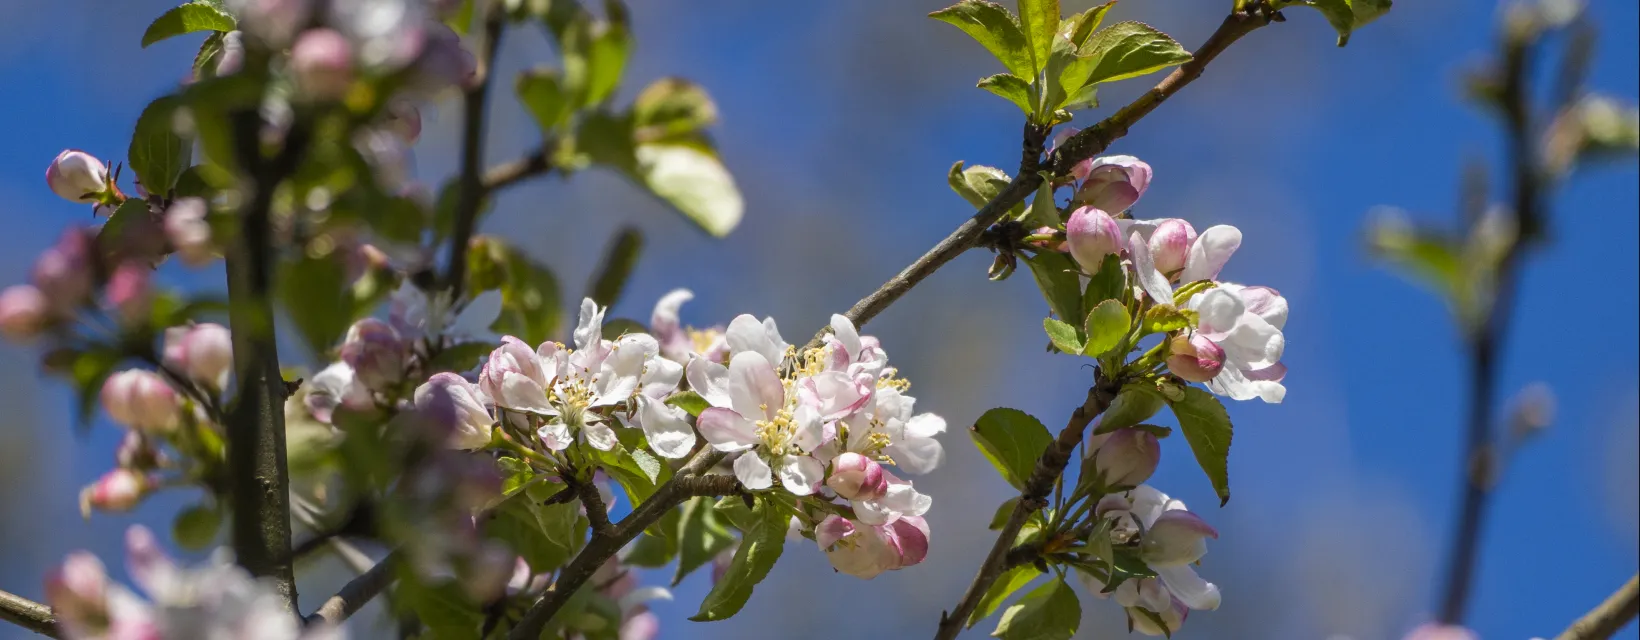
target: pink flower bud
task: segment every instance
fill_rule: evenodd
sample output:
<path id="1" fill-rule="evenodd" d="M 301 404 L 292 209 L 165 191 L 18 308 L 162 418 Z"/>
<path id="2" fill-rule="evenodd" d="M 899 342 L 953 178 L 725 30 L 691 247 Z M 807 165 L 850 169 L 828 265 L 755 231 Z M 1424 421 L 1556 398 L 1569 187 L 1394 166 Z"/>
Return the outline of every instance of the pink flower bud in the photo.
<path id="1" fill-rule="evenodd" d="M 444 372 L 433 375 L 428 381 L 417 388 L 414 393 L 414 403 L 417 409 L 448 430 L 447 445 L 455 449 L 478 449 L 490 444 L 493 421 L 485 404 L 485 399 L 476 385 L 453 373 Z"/>
<path id="2" fill-rule="evenodd" d="M 1152 171 L 1149 165 L 1131 156 L 1109 156 L 1096 159 L 1092 162 L 1090 171 L 1076 195 L 1075 202 L 1109 212 L 1122 212 L 1132 206 L 1146 190 L 1151 179 Z"/>
<path id="3" fill-rule="evenodd" d="M 405 346 L 397 331 L 386 322 L 373 318 L 366 318 L 355 323 L 349 330 L 341 349 L 341 359 L 354 369 L 357 379 L 368 388 L 374 390 L 386 390 L 403 379 L 406 360 Z"/>
<path id="4" fill-rule="evenodd" d="M 1121 233 L 1113 218 L 1105 210 L 1089 207 L 1080 207 L 1072 213 L 1066 224 L 1066 245 L 1074 259 L 1085 273 L 1094 274 L 1098 272 L 1107 256 L 1121 250 Z"/>
<path id="5" fill-rule="evenodd" d="M 1184 269 L 1191 247 L 1198 236 L 1189 222 L 1175 218 L 1165 220 L 1158 224 L 1152 234 L 1148 243 L 1156 269 L 1171 277 Z"/>
<path id="6" fill-rule="evenodd" d="M 832 462 L 832 475 L 826 479 L 826 484 L 841 497 L 851 500 L 875 500 L 881 498 L 887 490 L 888 484 L 881 466 L 878 462 L 858 453 L 846 452 L 835 457 Z"/>
<path id="7" fill-rule="evenodd" d="M 109 580 L 105 567 L 95 555 L 85 551 L 77 551 L 70 554 L 59 567 L 48 574 L 45 584 L 46 597 L 61 625 L 74 637 L 97 637 L 107 630 L 109 623 L 108 599 Z"/>
<path id="8" fill-rule="evenodd" d="M 291 48 L 291 66 L 297 86 L 308 96 L 321 100 L 337 99 L 346 94 L 352 84 L 354 74 L 351 43 L 339 32 L 326 28 L 317 28 L 303 32 Z"/>
<path id="9" fill-rule="evenodd" d="M 271 48 L 282 49 L 308 20 L 313 0 L 231 0 L 231 7 L 238 16 L 240 26 Z"/>
<path id="10" fill-rule="evenodd" d="M 112 374 L 105 382 L 100 393 L 100 399 L 111 418 L 121 424 L 138 431 L 153 432 L 169 430 L 176 425 L 180 404 L 177 394 L 159 375 L 147 370 L 133 369 Z"/>
<path id="11" fill-rule="evenodd" d="M 211 243 L 211 229 L 206 219 L 208 209 L 207 204 L 202 198 L 190 197 L 177 200 L 165 213 L 163 225 L 164 234 L 172 248 L 183 262 L 191 266 L 201 266 L 210 262 L 215 256 L 215 250 Z"/>
<path id="12" fill-rule="evenodd" d="M 42 292 L 36 287 L 29 285 L 14 285 L 0 292 L 0 335 L 15 341 L 23 341 L 33 338 L 51 322 L 52 315 L 49 303 Z"/>
<path id="13" fill-rule="evenodd" d="M 1222 347 L 1215 342 L 1199 334 L 1188 336 L 1182 334 L 1174 337 L 1170 343 L 1171 354 L 1167 360 L 1167 366 L 1172 373 L 1190 382 L 1206 382 L 1215 378 L 1222 369 L 1226 354 Z"/>
<path id="14" fill-rule="evenodd" d="M 203 323 L 194 325 L 168 328 L 165 335 L 164 360 L 166 365 L 185 374 L 188 378 L 216 389 L 224 388 L 233 363 L 233 346 L 230 332 L 226 327 L 213 323 Z"/>
<path id="15" fill-rule="evenodd" d="M 101 195 L 108 190 L 108 174 L 105 164 L 95 157 L 82 151 L 70 149 L 60 153 L 49 166 L 46 175 L 48 185 L 52 191 L 61 197 L 76 203 L 95 203 L 101 201 Z"/>
<path id="16" fill-rule="evenodd" d="M 1123 428 L 1096 438 L 1101 441 L 1094 445 L 1093 454 L 1095 467 L 1107 486 L 1139 486 L 1153 474 L 1159 463 L 1160 447 L 1157 438 L 1150 433 L 1139 429 Z"/>
<path id="17" fill-rule="evenodd" d="M 548 380 L 537 353 L 516 337 L 504 336 L 499 347 L 493 351 L 484 365 L 480 376 L 479 385 L 484 394 L 490 397 L 496 405 L 511 408 L 527 408 L 545 405 L 545 390 Z M 551 343 L 543 344 L 543 349 L 547 348 Z"/>
<path id="18" fill-rule="evenodd" d="M 1206 552 L 1206 539 L 1219 537 L 1216 530 L 1192 512 L 1182 509 L 1167 509 L 1145 531 L 1140 546 L 1140 554 L 1147 564 L 1161 567 L 1186 565 L 1200 559 Z"/>
<path id="19" fill-rule="evenodd" d="M 151 279 L 152 267 L 136 262 L 128 261 L 119 266 L 109 279 L 105 291 L 106 302 L 115 309 L 121 319 L 128 323 L 137 323 L 147 315 L 152 297 Z"/>
<path id="20" fill-rule="evenodd" d="M 930 531 L 924 518 L 916 516 L 904 516 L 881 528 L 891 546 L 897 550 L 899 558 L 896 569 L 916 565 L 925 559 L 929 547 Z"/>
<path id="21" fill-rule="evenodd" d="M 82 515 L 88 515 L 91 509 L 102 511 L 125 512 L 137 505 L 150 489 L 150 481 L 144 474 L 130 469 L 116 468 L 106 473 L 93 484 L 82 490 L 81 497 Z"/>
<path id="22" fill-rule="evenodd" d="M 91 239 L 88 232 L 82 228 L 75 227 L 66 230 L 56 245 L 42 253 L 35 263 L 32 276 L 35 286 L 60 313 L 70 313 L 86 300 L 92 290 L 93 278 L 91 259 Z"/>

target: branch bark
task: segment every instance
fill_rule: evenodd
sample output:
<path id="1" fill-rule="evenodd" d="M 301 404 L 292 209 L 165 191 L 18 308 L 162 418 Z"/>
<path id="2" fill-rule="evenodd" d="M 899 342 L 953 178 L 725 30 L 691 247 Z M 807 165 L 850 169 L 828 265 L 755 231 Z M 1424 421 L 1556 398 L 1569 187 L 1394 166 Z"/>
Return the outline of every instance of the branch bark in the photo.
<path id="1" fill-rule="evenodd" d="M 1031 514 L 1047 506 L 1046 498 L 1052 490 L 1056 480 L 1063 472 L 1076 448 L 1083 441 L 1088 425 L 1108 408 L 1118 389 L 1101 377 L 1090 390 L 1083 404 L 1073 411 L 1064 428 L 1041 456 L 1021 492 L 1020 497 L 973 581 L 952 613 L 946 615 L 943 611 L 935 639 L 948 640 L 956 637 L 988 589 L 1009 566 L 1009 557 L 1021 529 Z M 1014 556 L 1016 561 L 1027 561 L 1024 554 Z"/>
<path id="2" fill-rule="evenodd" d="M 349 582 L 303 621 L 307 624 L 323 624 L 338 625 L 382 593 L 393 581 L 400 554 L 395 550 L 373 567 Z"/>
<path id="3" fill-rule="evenodd" d="M 1567 629 L 1557 636 L 1555 640 L 1603 640 L 1614 635 L 1640 614 L 1640 574 L 1628 580 L 1625 584 L 1598 606 L 1571 624 Z"/>
<path id="4" fill-rule="evenodd" d="M 554 167 L 549 156 L 550 150 L 556 146 L 556 142 L 548 139 L 537 149 L 518 159 L 492 167 L 484 172 L 481 182 L 481 191 L 486 196 L 494 192 L 508 187 L 529 178 L 545 174 L 551 171 Z"/>
<path id="5" fill-rule="evenodd" d="M 57 628 L 55 615 L 50 607 L 2 590 L 0 590 L 0 619 L 19 626 L 36 634 L 54 638 L 62 637 Z"/>
<path id="6" fill-rule="evenodd" d="M 302 124 L 295 125 L 286 136 L 283 148 L 270 158 L 261 152 L 262 118 L 255 110 L 234 115 L 235 142 L 241 167 L 247 172 L 237 249 L 227 254 L 229 312 L 238 394 L 226 412 L 228 487 L 232 502 L 231 537 L 237 562 L 254 576 L 269 577 L 287 609 L 295 610 L 296 596 L 292 563 L 289 492 L 283 407 L 286 391 L 279 367 L 272 301 L 276 243 L 271 227 L 271 208 L 276 188 L 295 168 L 307 144 L 308 132 Z"/>
<path id="7" fill-rule="evenodd" d="M 464 91 L 462 153 L 450 259 L 445 282 L 453 300 L 458 299 L 464 287 L 467 264 L 466 256 L 486 192 L 483 177 L 483 160 L 486 132 L 485 126 L 492 78 L 490 73 L 494 66 L 506 15 L 494 2 L 479 2 L 476 6 L 485 13 L 482 39 L 479 43 L 478 66 L 471 85 Z"/>

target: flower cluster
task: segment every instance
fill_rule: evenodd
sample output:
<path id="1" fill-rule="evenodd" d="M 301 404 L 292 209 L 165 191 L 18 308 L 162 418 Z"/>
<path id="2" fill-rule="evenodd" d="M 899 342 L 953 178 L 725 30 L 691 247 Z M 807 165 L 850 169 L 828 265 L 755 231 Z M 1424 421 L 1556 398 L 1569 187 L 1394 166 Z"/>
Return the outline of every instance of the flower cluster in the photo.
<path id="1" fill-rule="evenodd" d="M 1081 573 L 1091 592 L 1103 597 L 1111 597 L 1128 610 L 1133 628 L 1147 635 L 1169 635 L 1179 629 L 1190 610 L 1217 609 L 1221 599 L 1217 586 L 1202 579 L 1191 567 L 1206 554 L 1206 539 L 1217 539 L 1217 532 L 1179 501 L 1147 485 L 1141 485 L 1124 493 L 1106 495 L 1095 507 L 1095 517 L 1107 522 L 1112 545 L 1136 547 L 1138 557 L 1157 577 L 1130 578 L 1113 585 L 1090 573 Z"/>
<path id="2" fill-rule="evenodd" d="M 132 580 L 148 595 L 147 601 L 109 578 L 101 561 L 88 552 L 74 552 L 47 578 L 46 591 L 63 637 L 75 640 L 151 640 L 157 638 L 210 638 L 251 637 L 272 640 L 339 640 L 346 635 L 342 630 L 322 624 L 305 627 L 283 606 L 280 598 L 268 584 L 256 580 L 233 563 L 227 550 L 218 551 L 205 566 L 189 569 L 179 567 L 163 553 L 151 531 L 135 525 L 126 534 L 127 570 Z"/>

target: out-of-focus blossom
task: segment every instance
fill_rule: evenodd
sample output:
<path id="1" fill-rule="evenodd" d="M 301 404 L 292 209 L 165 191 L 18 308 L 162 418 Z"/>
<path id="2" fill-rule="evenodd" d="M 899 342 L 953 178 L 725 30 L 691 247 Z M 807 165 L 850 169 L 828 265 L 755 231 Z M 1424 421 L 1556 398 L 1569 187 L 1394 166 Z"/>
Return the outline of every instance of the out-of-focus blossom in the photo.
<path id="1" fill-rule="evenodd" d="M 494 421 L 487 406 L 488 399 L 478 386 L 453 373 L 437 373 L 414 391 L 414 403 L 417 409 L 425 413 L 439 425 L 448 429 L 448 446 L 457 449 L 479 449 L 489 444 Z"/>
<path id="2" fill-rule="evenodd" d="M 182 261 L 191 266 L 201 266 L 208 263 L 215 258 L 216 251 L 211 241 L 211 230 L 206 218 L 208 207 L 203 198 L 193 197 L 177 199 L 165 212 L 163 226 L 166 239 Z"/>
<path id="3" fill-rule="evenodd" d="M 131 261 L 127 261 L 119 266 L 110 277 L 105 290 L 106 301 L 117 313 L 122 320 L 129 323 L 141 321 L 147 314 L 152 297 L 151 279 L 152 268 L 147 265 Z"/>
<path id="4" fill-rule="evenodd" d="M 64 315 L 71 313 L 87 300 L 93 287 L 92 258 L 92 236 L 88 230 L 78 227 L 69 227 L 60 238 L 57 244 L 43 252 L 36 260 L 32 274 L 34 284 L 58 312 Z"/>
<path id="5" fill-rule="evenodd" d="M 307 393 L 304 397 L 304 404 L 310 414 L 314 419 L 326 424 L 331 424 L 334 412 L 339 407 L 355 410 L 364 410 L 374 406 L 375 401 L 368 388 L 357 380 L 354 370 L 346 362 L 338 362 L 330 365 L 313 376 L 307 383 Z"/>
<path id="6" fill-rule="evenodd" d="M 113 374 L 104 383 L 99 396 L 103 407 L 116 422 L 138 431 L 153 432 L 166 431 L 176 426 L 181 404 L 176 391 L 162 378 L 154 372 L 138 369 L 132 369 Z"/>
<path id="7" fill-rule="evenodd" d="M 233 348 L 231 335 L 226 327 L 213 323 L 202 323 L 189 326 L 170 327 L 166 330 L 163 351 L 165 364 L 182 373 L 192 380 L 218 390 L 225 388 L 233 363 Z"/>
<path id="8" fill-rule="evenodd" d="M 82 490 L 80 498 L 82 515 L 88 517 L 91 510 L 118 512 L 127 511 L 136 506 L 149 491 L 153 483 L 146 475 L 136 470 L 124 468 L 116 468 L 107 472 L 91 485 Z"/>
<path id="9" fill-rule="evenodd" d="M 1404 636 L 1402 640 L 1479 640 L 1479 636 L 1469 629 L 1458 625 L 1446 625 L 1434 622 L 1429 622 L 1418 626 Z"/>
<path id="10" fill-rule="evenodd" d="M 387 391 L 403 379 L 408 358 L 405 344 L 396 330 L 386 322 L 372 317 L 359 320 L 349 328 L 340 350 L 341 359 L 353 368 L 358 381 L 373 391 Z"/>
<path id="11" fill-rule="evenodd" d="M 19 341 L 29 340 L 38 334 L 50 324 L 53 318 L 51 307 L 44 294 L 36 286 L 26 285 L 12 285 L 0 293 L 0 333 L 10 340 Z"/>
<path id="12" fill-rule="evenodd" d="M 351 44 L 346 37 L 333 29 L 318 28 L 304 31 L 292 46 L 290 62 L 296 85 L 306 96 L 321 100 L 329 100 L 342 97 L 352 85 L 354 74 Z"/>

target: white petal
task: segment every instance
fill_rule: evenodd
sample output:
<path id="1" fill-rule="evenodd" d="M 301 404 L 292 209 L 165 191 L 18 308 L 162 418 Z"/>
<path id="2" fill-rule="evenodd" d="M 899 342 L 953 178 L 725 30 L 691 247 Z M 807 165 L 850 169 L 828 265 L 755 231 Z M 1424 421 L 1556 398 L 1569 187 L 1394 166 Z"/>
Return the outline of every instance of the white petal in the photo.
<path id="1" fill-rule="evenodd" d="M 736 412 L 749 419 L 771 419 L 784 405 L 784 389 L 770 361 L 755 352 L 743 352 L 735 355 L 729 364 L 728 387 L 730 403 Z"/>
<path id="2" fill-rule="evenodd" d="M 773 363 L 779 363 L 785 358 L 785 354 L 790 345 L 782 339 L 775 321 L 771 316 L 762 321 L 765 338 L 769 345 L 770 351 L 763 354 Z"/>
<path id="3" fill-rule="evenodd" d="M 681 409 L 669 406 L 663 402 L 645 397 L 639 397 L 638 402 L 640 425 L 652 450 L 661 457 L 675 459 L 687 456 L 696 443 L 696 434 L 687 422 Z"/>
<path id="4" fill-rule="evenodd" d="M 1181 282 L 1187 282 L 1216 278 L 1224 265 L 1241 244 L 1242 234 L 1236 227 L 1225 225 L 1216 225 L 1203 231 L 1192 246 L 1180 278 Z"/>
<path id="5" fill-rule="evenodd" d="M 1206 383 L 1207 388 L 1214 393 L 1238 400 L 1249 400 L 1257 397 L 1267 403 L 1278 404 L 1284 400 L 1285 388 L 1282 383 L 1271 380 L 1256 380 L 1248 378 L 1242 370 L 1227 365 L 1214 379 Z"/>
<path id="6" fill-rule="evenodd" d="M 488 334 L 490 326 L 495 322 L 502 309 L 502 296 L 499 291 L 491 290 L 476 295 L 452 321 L 445 333 L 455 336 L 480 336 Z"/>
<path id="7" fill-rule="evenodd" d="M 760 490 L 769 488 L 772 484 L 772 471 L 769 466 L 760 456 L 749 452 L 737 458 L 733 465 L 735 475 L 747 490 Z"/>
<path id="8" fill-rule="evenodd" d="M 745 450 L 755 445 L 758 441 L 755 432 L 755 424 L 728 408 L 715 407 L 704 410 L 697 419 L 697 427 L 701 435 L 717 450 L 728 452 Z"/>
<path id="9" fill-rule="evenodd" d="M 895 511 L 904 516 L 920 516 L 926 514 L 931 506 L 931 497 L 917 492 L 909 483 L 891 484 L 883 498 L 879 501 L 884 507 Z"/>
<path id="10" fill-rule="evenodd" d="M 933 438 L 946 431 L 946 422 L 938 415 L 930 413 L 924 413 L 913 417 L 905 423 L 905 432 L 909 437 L 924 438 Z"/>
<path id="11" fill-rule="evenodd" d="M 500 398 L 495 399 L 497 404 L 508 409 L 541 413 L 551 413 L 555 410 L 547 403 L 544 390 L 541 385 L 526 375 L 508 372 L 504 374 Z"/>
<path id="12" fill-rule="evenodd" d="M 573 441 L 573 437 L 567 425 L 560 421 L 554 421 L 546 424 L 537 430 L 537 436 L 549 450 L 558 451 L 566 449 Z"/>
<path id="13" fill-rule="evenodd" d="M 863 349 L 859 335 L 855 326 L 847 317 L 840 314 L 833 314 L 830 325 L 837 341 L 847 353 L 851 362 L 861 356 Z"/>
<path id="14" fill-rule="evenodd" d="M 581 304 L 578 324 L 573 333 L 573 339 L 577 349 L 593 349 L 601 339 L 603 319 L 605 310 L 598 308 L 596 302 L 589 298 L 584 298 Z"/>
<path id="15" fill-rule="evenodd" d="M 1192 609 L 1205 610 L 1217 609 L 1221 603 L 1221 595 L 1217 586 L 1201 578 L 1189 564 L 1169 567 L 1152 567 L 1176 598 Z"/>
<path id="16" fill-rule="evenodd" d="M 590 446 L 601 451 L 609 451 L 618 443 L 618 439 L 613 429 L 603 422 L 589 422 L 583 426 L 582 431 L 583 436 Z"/>
<path id="17" fill-rule="evenodd" d="M 712 407 L 731 407 L 729 392 L 729 378 L 728 367 L 697 356 L 692 358 L 686 369 L 686 374 L 690 389 L 703 397 Z"/>
<path id="18" fill-rule="evenodd" d="M 1216 287 L 1202 294 L 1192 298 L 1189 306 L 1199 313 L 1199 330 L 1214 336 L 1219 336 L 1233 329 L 1235 325 L 1245 314 L 1245 306 L 1240 297 L 1226 287 Z"/>
<path id="19" fill-rule="evenodd" d="M 795 495 L 804 496 L 812 494 L 816 486 L 823 480 L 824 472 L 824 466 L 817 460 L 808 456 L 786 455 L 779 463 L 779 474 L 783 485 L 787 490 Z"/>
<path id="20" fill-rule="evenodd" d="M 663 399 L 675 391 L 684 373 L 684 366 L 678 363 L 664 358 L 652 358 L 645 365 L 645 369 L 639 381 L 640 385 L 640 392 L 644 395 L 652 398 Z"/>
<path id="21" fill-rule="evenodd" d="M 823 427 L 821 418 L 817 410 L 812 407 L 804 405 L 797 407 L 793 414 L 794 432 L 791 443 L 806 452 L 811 452 L 821 444 L 823 435 Z"/>
<path id="22" fill-rule="evenodd" d="M 1161 515 L 1170 499 L 1167 495 L 1148 485 L 1140 485 L 1129 492 L 1128 499 L 1131 503 L 1130 513 L 1136 518 L 1147 528 Z"/>
<path id="23" fill-rule="evenodd" d="M 900 469 L 913 474 L 923 474 L 931 472 L 942 464 L 945 456 L 942 443 L 932 438 L 907 437 L 886 450 Z"/>
<path id="24" fill-rule="evenodd" d="M 1166 277 L 1156 267 L 1147 244 L 1136 231 L 1129 238 L 1129 252 L 1133 262 L 1134 270 L 1142 288 L 1157 304 L 1172 304 L 1172 288 Z"/>
<path id="25" fill-rule="evenodd" d="M 1249 369 L 1260 369 L 1273 365 L 1281 359 L 1284 351 L 1284 337 L 1281 331 L 1257 315 L 1250 313 L 1244 313 L 1234 327 L 1220 339 L 1216 340 L 1225 350 L 1229 360 Z"/>
<path id="26" fill-rule="evenodd" d="M 771 362 L 779 361 L 780 354 L 770 355 L 774 353 L 774 348 L 762 323 L 749 314 L 742 314 L 733 319 L 725 330 L 724 337 L 733 355 L 746 352 L 754 352 L 762 355 Z"/>
<path id="27" fill-rule="evenodd" d="M 681 305 L 693 299 L 694 295 L 690 290 L 680 288 L 669 292 L 660 298 L 653 310 L 650 326 L 651 331 L 658 337 L 669 336 L 679 331 L 681 327 L 679 312 Z"/>

